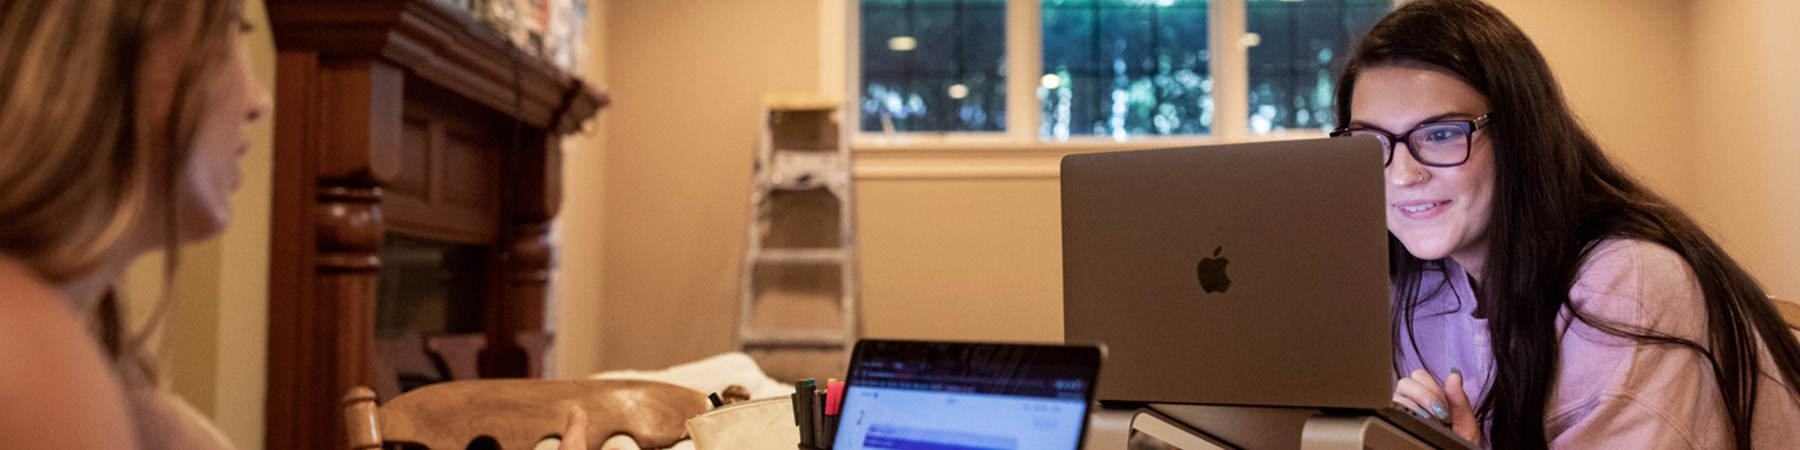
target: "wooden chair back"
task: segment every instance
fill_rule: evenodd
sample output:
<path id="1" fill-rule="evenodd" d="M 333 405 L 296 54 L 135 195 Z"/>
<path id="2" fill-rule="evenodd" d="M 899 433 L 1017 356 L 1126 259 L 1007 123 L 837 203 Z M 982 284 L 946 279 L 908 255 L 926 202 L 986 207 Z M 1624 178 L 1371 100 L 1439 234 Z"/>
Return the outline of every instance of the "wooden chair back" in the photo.
<path id="1" fill-rule="evenodd" d="M 372 379 L 370 387 L 375 391 L 380 402 L 390 400 L 415 383 L 480 379 L 480 355 L 488 345 L 486 334 L 477 333 L 441 334 L 426 335 L 416 332 L 404 332 L 387 335 L 377 335 L 375 342 L 375 356 L 371 361 Z M 524 351 L 526 365 L 525 378 L 543 378 L 543 360 L 554 340 L 554 335 L 541 331 L 525 331 L 515 335 L 513 341 Z M 409 381 L 403 385 L 403 378 Z"/>
<path id="2" fill-rule="evenodd" d="M 666 448 L 686 437 L 685 421 L 711 408 L 705 394 L 681 386 L 642 380 L 573 380 L 489 379 L 448 382 L 428 385 L 400 395 L 379 406 L 374 391 L 364 387 L 353 388 L 342 400 L 350 450 L 381 449 L 403 444 L 434 450 L 463 450 L 479 438 L 492 438 L 501 450 L 529 450 L 544 438 L 562 435 L 572 404 L 580 404 L 588 413 L 588 449 L 598 450 L 608 437 L 622 434 L 631 436 L 642 448 Z"/>

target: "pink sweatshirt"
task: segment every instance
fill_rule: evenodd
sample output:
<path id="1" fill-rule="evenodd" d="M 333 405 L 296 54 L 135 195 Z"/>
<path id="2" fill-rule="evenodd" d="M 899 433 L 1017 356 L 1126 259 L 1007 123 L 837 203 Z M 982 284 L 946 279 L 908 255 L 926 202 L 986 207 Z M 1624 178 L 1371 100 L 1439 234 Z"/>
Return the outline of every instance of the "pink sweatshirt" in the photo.
<path id="1" fill-rule="evenodd" d="M 1557 320 L 1561 344 L 1559 371 L 1546 408 L 1545 428 L 1552 448 L 1571 449 L 1614 448 L 1627 449 L 1731 449 L 1733 438 L 1718 387 L 1706 358 L 1685 347 L 1644 343 L 1613 336 L 1574 320 L 1566 309 Z M 1675 252 L 1658 244 L 1632 240 L 1607 240 L 1598 245 L 1581 267 L 1570 295 L 1573 305 L 1591 317 L 1652 329 L 1707 345 L 1704 304 L 1693 270 Z M 1485 319 L 1474 317 L 1474 295 L 1463 269 L 1447 260 L 1448 273 L 1425 272 L 1420 290 L 1428 299 L 1416 310 L 1412 340 L 1400 338 L 1402 373 L 1429 367 L 1441 384 L 1454 367 L 1465 375 L 1465 391 L 1478 409 L 1491 383 L 1494 367 Z M 1756 449 L 1800 449 L 1800 401 L 1775 370 L 1765 347 L 1761 353 L 1761 377 L 1752 427 Z M 1434 291 L 1448 276 L 1448 287 Z"/>

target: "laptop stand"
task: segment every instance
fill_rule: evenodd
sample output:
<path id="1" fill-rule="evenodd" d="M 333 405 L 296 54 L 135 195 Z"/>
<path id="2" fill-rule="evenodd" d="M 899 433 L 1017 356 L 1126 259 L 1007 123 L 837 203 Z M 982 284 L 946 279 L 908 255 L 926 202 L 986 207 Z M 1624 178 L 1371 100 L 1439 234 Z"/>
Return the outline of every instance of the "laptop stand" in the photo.
<path id="1" fill-rule="evenodd" d="M 1410 435 L 1377 416 L 1369 415 L 1351 415 L 1320 413 L 1305 420 L 1299 442 L 1299 450 L 1437 450 L 1436 448 Z M 1154 437 L 1184 449 L 1232 449 L 1237 444 L 1225 442 L 1214 436 L 1198 431 L 1189 424 L 1182 423 L 1178 426 L 1158 425 L 1174 420 L 1148 409 L 1139 409 L 1132 419 L 1134 430 L 1148 432 Z M 1292 442 L 1291 437 L 1281 441 Z M 1249 450 L 1264 450 L 1259 447 Z"/>
<path id="2" fill-rule="evenodd" d="M 1435 448 L 1415 438 L 1379 417 L 1370 415 L 1339 415 L 1319 414 L 1308 420 L 1303 428 L 1301 450 L 1434 450 Z"/>

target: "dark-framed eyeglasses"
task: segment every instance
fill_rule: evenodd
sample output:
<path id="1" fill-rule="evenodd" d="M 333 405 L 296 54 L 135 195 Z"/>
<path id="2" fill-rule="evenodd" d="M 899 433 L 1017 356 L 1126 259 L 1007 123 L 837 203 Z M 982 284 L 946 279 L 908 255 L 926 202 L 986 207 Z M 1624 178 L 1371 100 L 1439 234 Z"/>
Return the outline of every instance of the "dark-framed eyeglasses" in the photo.
<path id="1" fill-rule="evenodd" d="M 1460 165 L 1467 161 L 1472 145 L 1472 134 L 1489 123 L 1489 115 L 1483 115 L 1474 119 L 1433 122 L 1421 124 L 1399 135 L 1395 135 L 1379 129 L 1356 127 L 1339 128 L 1330 133 L 1330 137 L 1361 136 L 1375 136 L 1380 140 L 1384 150 L 1384 167 L 1392 163 L 1396 142 L 1405 142 L 1414 159 L 1424 165 L 1435 167 L 1448 167 Z"/>

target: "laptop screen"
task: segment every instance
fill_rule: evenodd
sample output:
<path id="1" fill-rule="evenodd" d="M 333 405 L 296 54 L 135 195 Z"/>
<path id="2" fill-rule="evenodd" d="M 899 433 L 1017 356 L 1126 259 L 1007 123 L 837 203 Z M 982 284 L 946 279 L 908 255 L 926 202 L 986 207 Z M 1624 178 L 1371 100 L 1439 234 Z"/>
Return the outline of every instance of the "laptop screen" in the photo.
<path id="1" fill-rule="evenodd" d="M 859 342 L 853 357 L 833 448 L 840 450 L 1012 450 L 1016 449 L 1073 450 L 1079 447 L 1100 359 L 1099 348 L 1075 346 L 886 341 L 866 340 Z"/>

